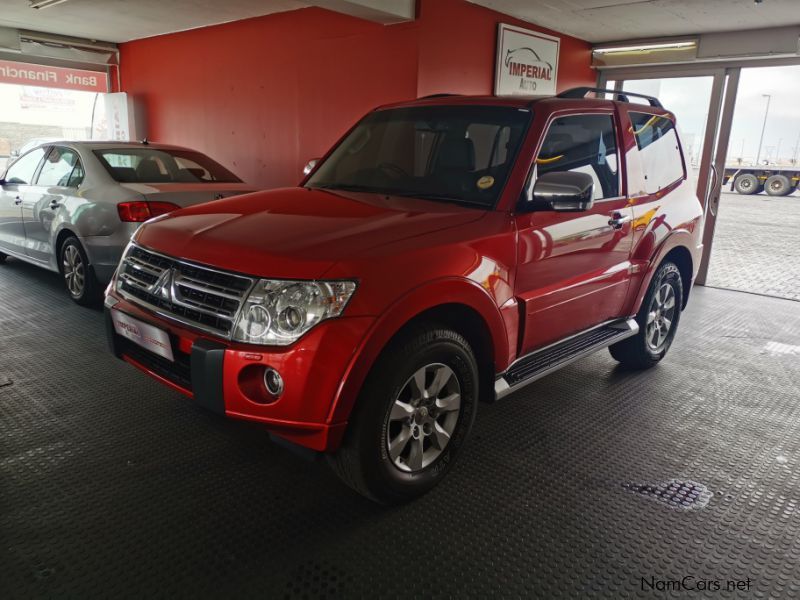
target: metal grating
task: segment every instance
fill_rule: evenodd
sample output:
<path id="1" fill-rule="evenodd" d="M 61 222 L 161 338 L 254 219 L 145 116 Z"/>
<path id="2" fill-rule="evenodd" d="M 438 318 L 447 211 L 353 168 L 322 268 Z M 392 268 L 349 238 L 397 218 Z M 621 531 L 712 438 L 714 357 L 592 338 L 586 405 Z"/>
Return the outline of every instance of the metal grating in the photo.
<path id="1" fill-rule="evenodd" d="M 706 507 L 713 495 L 705 485 L 691 481 L 673 479 L 663 483 L 653 484 L 638 484 L 626 483 L 622 486 L 630 492 L 636 493 L 665 504 L 671 508 L 685 510 L 694 510 Z"/>

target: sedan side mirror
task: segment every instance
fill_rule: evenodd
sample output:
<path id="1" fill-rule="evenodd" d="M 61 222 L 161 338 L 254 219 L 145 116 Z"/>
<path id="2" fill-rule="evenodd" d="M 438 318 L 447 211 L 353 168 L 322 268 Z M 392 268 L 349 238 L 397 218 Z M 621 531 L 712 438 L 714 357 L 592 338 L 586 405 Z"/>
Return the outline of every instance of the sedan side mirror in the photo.
<path id="1" fill-rule="evenodd" d="M 319 160 L 318 158 L 316 159 L 312 159 L 308 161 L 303 170 L 304 177 L 310 174 L 316 166 Z"/>
<path id="2" fill-rule="evenodd" d="M 564 171 L 546 173 L 540 176 L 535 183 L 533 190 L 532 198 L 527 202 L 530 210 L 547 210 L 573 212 L 590 210 L 593 205 L 594 182 L 592 177 L 585 173 Z"/>

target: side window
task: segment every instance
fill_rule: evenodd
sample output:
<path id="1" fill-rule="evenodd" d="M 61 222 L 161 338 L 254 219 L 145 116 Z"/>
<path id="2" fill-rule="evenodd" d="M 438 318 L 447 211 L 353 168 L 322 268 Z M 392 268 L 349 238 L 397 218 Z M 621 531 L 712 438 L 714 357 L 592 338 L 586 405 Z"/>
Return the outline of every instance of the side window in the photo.
<path id="1" fill-rule="evenodd" d="M 575 171 L 589 174 L 594 180 L 594 199 L 598 200 L 614 198 L 620 195 L 616 138 L 614 120 L 611 114 L 586 114 L 560 117 L 552 121 L 544 139 L 531 176 L 529 191 L 532 191 L 536 179 L 545 173 L 563 171 Z"/>
<path id="2" fill-rule="evenodd" d="M 78 155 L 74 150 L 62 147 L 54 146 L 49 152 L 38 177 L 37 181 L 37 185 L 49 187 L 66 187 L 70 185 L 70 181 L 75 170 L 79 163 Z"/>
<path id="3" fill-rule="evenodd" d="M 7 182 L 13 184 L 31 184 L 37 167 L 44 155 L 45 149 L 41 147 L 30 151 L 14 162 L 7 172 L 6 177 Z"/>
<path id="4" fill-rule="evenodd" d="M 645 191 L 650 194 L 654 193 L 685 177 L 683 162 L 674 123 L 670 119 L 661 116 L 631 111 L 629 115 L 641 159 L 643 172 L 645 180 Z"/>

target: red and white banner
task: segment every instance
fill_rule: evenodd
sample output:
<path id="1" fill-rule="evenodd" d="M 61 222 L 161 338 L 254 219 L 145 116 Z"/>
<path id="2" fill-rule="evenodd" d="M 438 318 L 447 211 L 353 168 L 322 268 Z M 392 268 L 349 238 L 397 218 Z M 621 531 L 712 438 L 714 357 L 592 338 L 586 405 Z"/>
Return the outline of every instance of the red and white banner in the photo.
<path id="1" fill-rule="evenodd" d="M 107 77 L 103 72 L 38 65 L 33 64 L 0 60 L 0 83 L 11 83 L 32 86 L 99 92 L 108 92 L 108 82 Z"/>

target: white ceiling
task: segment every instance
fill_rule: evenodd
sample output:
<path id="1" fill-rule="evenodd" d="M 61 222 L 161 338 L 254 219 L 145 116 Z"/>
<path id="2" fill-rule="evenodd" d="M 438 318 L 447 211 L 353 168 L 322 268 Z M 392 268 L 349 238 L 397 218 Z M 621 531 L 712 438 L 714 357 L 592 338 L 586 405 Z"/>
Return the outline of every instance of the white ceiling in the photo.
<path id="1" fill-rule="evenodd" d="M 800 25 L 800 0 L 764 0 L 760 5 L 751 0 L 469 0 L 469 1 L 536 24 L 592 42 L 599 42 L 749 29 L 795 25 Z"/>
<path id="2" fill-rule="evenodd" d="M 310 3 L 297 0 L 72 0 L 43 9 L 30 9 L 28 0 L 0 0 L 0 26 L 113 42 L 122 42 L 167 33 L 307 7 Z"/>
<path id="3" fill-rule="evenodd" d="M 593 42 L 760 28 L 800 24 L 800 0 L 765 0 L 758 5 L 752 0 L 468 0 L 512 16 Z M 0 0 L 0 26 L 10 27 L 105 41 L 119 42 L 316 5 L 372 5 L 385 8 L 386 0 L 336 1 L 292 0 L 72 0 L 44 9 L 30 9 L 28 0 Z"/>

